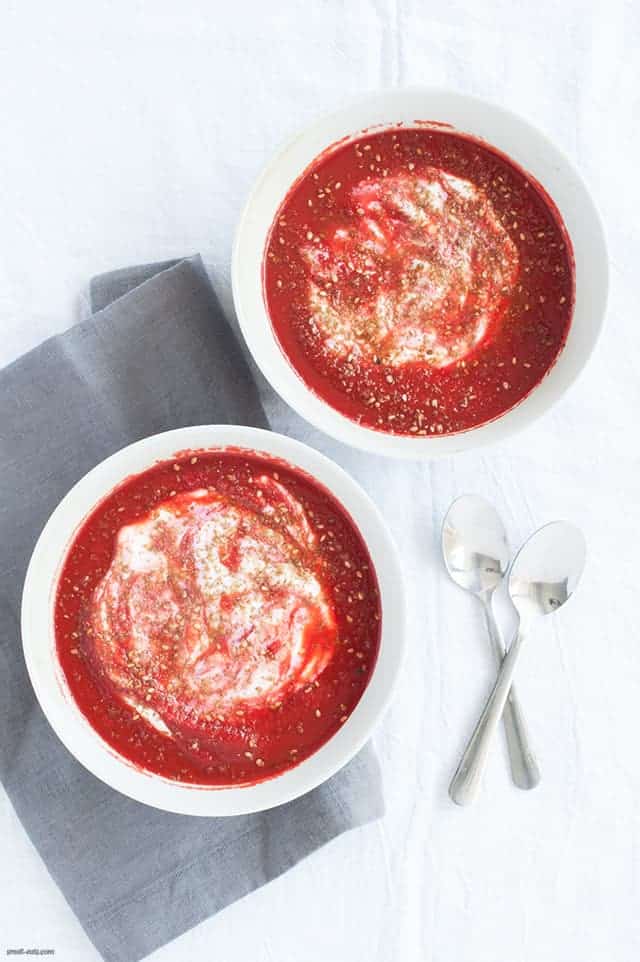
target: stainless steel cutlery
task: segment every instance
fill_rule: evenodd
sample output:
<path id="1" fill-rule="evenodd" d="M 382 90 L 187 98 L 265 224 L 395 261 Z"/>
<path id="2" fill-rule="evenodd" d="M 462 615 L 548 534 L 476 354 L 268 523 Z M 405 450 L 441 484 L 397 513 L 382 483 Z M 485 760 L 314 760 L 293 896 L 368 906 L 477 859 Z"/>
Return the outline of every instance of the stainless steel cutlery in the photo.
<path id="1" fill-rule="evenodd" d="M 509 551 L 505 529 L 497 512 L 489 502 L 477 495 L 464 495 L 453 502 L 444 520 L 442 532 L 442 548 L 445 564 L 451 577 L 459 586 L 476 595 L 484 607 L 488 633 L 500 667 L 496 682 L 451 782 L 449 793 L 455 804 L 466 805 L 473 801 L 478 792 L 492 741 L 501 718 L 504 722 L 512 777 L 515 784 L 522 789 L 533 789 L 540 781 L 540 770 L 530 747 L 522 713 L 512 683 L 518 656 L 536 618 L 556 611 L 568 600 L 579 582 L 585 562 L 586 546 L 581 532 L 571 524 L 560 521 L 547 524 L 532 535 L 516 555 L 508 576 L 508 592 L 519 619 L 519 628 L 512 643 L 506 653 L 494 614 L 492 600 L 495 591 L 506 576 L 509 565 Z"/>

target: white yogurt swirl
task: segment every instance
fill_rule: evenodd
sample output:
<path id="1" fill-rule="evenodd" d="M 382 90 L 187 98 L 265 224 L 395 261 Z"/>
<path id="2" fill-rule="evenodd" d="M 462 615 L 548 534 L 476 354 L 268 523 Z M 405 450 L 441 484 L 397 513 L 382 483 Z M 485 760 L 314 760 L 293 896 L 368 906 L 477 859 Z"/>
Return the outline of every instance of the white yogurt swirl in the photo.
<path id="1" fill-rule="evenodd" d="M 392 367 L 418 361 L 440 368 L 466 357 L 486 334 L 492 321 L 498 321 L 510 299 L 518 274 L 518 251 L 485 192 L 478 185 L 435 168 L 428 168 L 418 175 L 410 172 L 365 180 L 351 190 L 350 201 L 358 216 L 304 245 L 302 252 L 311 270 L 308 287 L 309 321 L 313 335 L 322 340 L 327 352 L 353 360 L 375 358 Z"/>
<path id="2" fill-rule="evenodd" d="M 337 645 L 335 615 L 312 563 L 315 535 L 302 507 L 283 485 L 267 476 L 256 479 L 261 507 L 255 512 L 225 497 L 202 490 L 177 495 L 153 508 L 144 518 L 119 530 L 113 562 L 94 593 L 91 616 L 95 653 L 106 676 L 122 695 L 161 730 L 170 730 L 173 719 L 196 721 L 211 714 L 221 717 L 241 706 L 272 706 L 287 693 L 313 682 L 329 663 Z"/>

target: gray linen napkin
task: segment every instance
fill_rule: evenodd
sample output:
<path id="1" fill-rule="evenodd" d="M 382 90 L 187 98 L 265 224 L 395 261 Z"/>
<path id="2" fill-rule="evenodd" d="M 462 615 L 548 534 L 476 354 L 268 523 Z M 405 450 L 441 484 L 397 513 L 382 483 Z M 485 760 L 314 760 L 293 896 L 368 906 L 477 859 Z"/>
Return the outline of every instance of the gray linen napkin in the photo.
<path id="1" fill-rule="evenodd" d="M 130 800 L 107 787 L 78 764 L 54 735 L 36 702 L 22 658 L 19 625 L 19 607 L 23 578 L 33 545 L 50 512 L 72 484 L 101 459 L 142 436 L 188 424 L 224 422 L 266 426 L 257 391 L 234 336 L 222 314 L 199 257 L 116 272 L 94 279 L 91 286 L 92 318 L 51 339 L 0 372 L 0 679 L 0 775 L 21 822 L 93 943 L 109 962 L 134 962 L 208 916 L 275 877 L 338 834 L 378 817 L 383 811 L 378 763 L 368 747 L 347 767 L 314 792 L 268 813 L 225 819 L 202 819 L 166 814 Z"/>

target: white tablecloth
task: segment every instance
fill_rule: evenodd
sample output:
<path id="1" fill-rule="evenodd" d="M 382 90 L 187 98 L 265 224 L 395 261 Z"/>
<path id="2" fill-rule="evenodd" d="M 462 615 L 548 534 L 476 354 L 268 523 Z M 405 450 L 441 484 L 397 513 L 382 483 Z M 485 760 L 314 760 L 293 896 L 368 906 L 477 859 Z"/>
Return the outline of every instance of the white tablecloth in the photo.
<path id="1" fill-rule="evenodd" d="M 317 115 L 372 87 L 420 83 L 448 86 L 503 103 L 547 131 L 581 169 L 603 214 L 610 244 L 612 288 L 606 333 L 587 371 L 565 400 L 528 431 L 500 447 L 424 466 L 381 461 L 342 449 L 339 457 L 381 505 L 402 551 L 411 603 L 409 654 L 395 703 L 374 737 L 383 764 L 388 813 L 382 822 L 341 838 L 283 877 L 153 954 L 154 962 L 209 958 L 224 962 L 424 962 L 630 962 L 640 956 L 640 778 L 638 754 L 640 688 L 635 541 L 640 536 L 638 242 L 640 127 L 640 4 L 621 0 L 502 2 L 390 0 L 301 3 L 190 0 L 25 2 L 5 5 L 0 18 L 0 363 L 8 361 L 87 311 L 80 294 L 91 274 L 132 263 L 201 252 L 228 304 L 232 233 L 251 181 L 280 142 Z M 492 675 L 478 607 L 444 578 L 437 552 L 438 527 L 449 500 L 465 489 L 484 493 L 500 507 L 516 543 L 543 521 L 565 516 L 585 528 L 591 553 L 584 583 L 571 606 L 539 627 L 522 664 L 519 687 L 544 775 L 536 792 L 521 793 L 509 783 L 502 745 L 494 753 L 481 798 L 472 809 L 458 810 L 447 800 L 446 785 Z M 0 947 L 53 948 L 64 962 L 89 962 L 98 958 L 3 798 L 0 809 L 3 844 Z M 309 430 L 309 441 L 328 451 L 328 440 Z M 275 413 L 281 428 L 289 417 L 282 407 Z"/>

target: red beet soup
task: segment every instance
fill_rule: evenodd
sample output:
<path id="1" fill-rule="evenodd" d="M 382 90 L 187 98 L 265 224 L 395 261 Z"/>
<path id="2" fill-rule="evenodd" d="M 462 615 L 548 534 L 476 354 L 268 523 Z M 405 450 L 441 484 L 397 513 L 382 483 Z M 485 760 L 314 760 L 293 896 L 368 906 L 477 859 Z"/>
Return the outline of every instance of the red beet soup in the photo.
<path id="1" fill-rule="evenodd" d="M 55 602 L 55 630 L 58 656 L 72 694 L 94 729 L 121 755 L 144 769 L 182 782 L 225 786 L 252 784 L 285 771 L 315 752 L 345 723 L 365 690 L 376 660 L 380 638 L 381 608 L 376 576 L 366 548 L 350 517 L 326 489 L 304 472 L 268 456 L 237 449 L 183 453 L 124 481 L 93 510 L 75 535 L 61 570 Z"/>
<path id="2" fill-rule="evenodd" d="M 574 306 L 574 266 L 570 241 L 557 208 L 541 186 L 505 155 L 472 137 L 426 126 L 388 129 L 336 145 L 317 158 L 291 188 L 276 216 L 268 238 L 263 269 L 264 296 L 274 332 L 284 354 L 308 387 L 339 412 L 367 427 L 400 435 L 443 435 L 468 430 L 499 417 L 528 395 L 551 368 L 566 341 Z"/>

